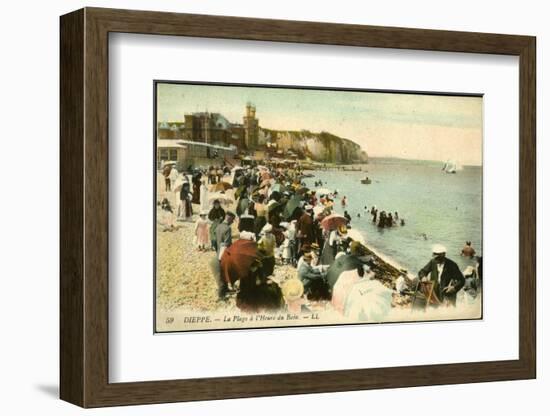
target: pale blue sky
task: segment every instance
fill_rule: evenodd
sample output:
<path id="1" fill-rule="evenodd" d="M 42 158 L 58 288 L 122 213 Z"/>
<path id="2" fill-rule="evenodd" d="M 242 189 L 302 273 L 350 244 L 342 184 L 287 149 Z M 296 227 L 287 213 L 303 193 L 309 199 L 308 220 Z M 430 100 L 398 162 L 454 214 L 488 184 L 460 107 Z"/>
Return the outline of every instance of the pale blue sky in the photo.
<path id="1" fill-rule="evenodd" d="M 246 102 L 252 102 L 256 107 L 261 127 L 280 130 L 309 130 L 313 132 L 327 131 L 354 141 L 362 146 L 370 156 L 389 156 L 416 159 L 446 160 L 451 158 L 463 164 L 481 165 L 482 135 L 482 97 L 441 96 L 431 95 L 293 89 L 175 84 L 158 84 L 158 121 L 183 121 L 184 114 L 200 111 L 220 112 L 230 121 L 242 123 Z"/>

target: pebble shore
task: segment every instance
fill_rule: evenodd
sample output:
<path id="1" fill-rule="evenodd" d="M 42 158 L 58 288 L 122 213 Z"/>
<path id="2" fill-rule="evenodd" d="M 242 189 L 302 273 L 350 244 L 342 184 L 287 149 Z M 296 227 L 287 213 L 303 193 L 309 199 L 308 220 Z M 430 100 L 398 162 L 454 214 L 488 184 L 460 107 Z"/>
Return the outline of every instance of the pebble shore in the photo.
<path id="1" fill-rule="evenodd" d="M 163 231 L 162 225 L 157 225 L 157 273 L 156 278 L 157 300 L 157 307 L 165 311 L 171 311 L 181 308 L 203 312 L 214 311 L 234 307 L 234 297 L 230 298 L 228 302 L 219 302 L 217 296 L 217 287 L 212 266 L 216 259 L 216 253 L 212 251 L 201 252 L 197 250 L 193 242 L 194 238 L 194 222 L 182 222 L 178 221 L 176 231 Z M 399 270 L 372 253 L 376 260 L 377 265 L 374 269 L 375 277 L 381 281 L 389 288 L 393 288 L 393 283 L 400 274 Z M 280 281 L 296 276 L 296 269 L 288 265 L 277 264 L 275 270 L 275 277 Z M 403 298 L 395 303 L 399 305 L 408 303 Z M 239 235 L 235 226 L 234 226 L 234 239 Z M 196 220 L 195 214 L 192 220 Z"/>

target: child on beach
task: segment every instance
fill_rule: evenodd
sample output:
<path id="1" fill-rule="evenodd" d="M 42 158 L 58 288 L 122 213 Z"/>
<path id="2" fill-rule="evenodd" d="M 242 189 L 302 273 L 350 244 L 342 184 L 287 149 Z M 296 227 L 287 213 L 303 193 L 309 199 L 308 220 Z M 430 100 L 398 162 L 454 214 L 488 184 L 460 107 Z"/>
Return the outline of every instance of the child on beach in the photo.
<path id="1" fill-rule="evenodd" d="M 159 224 L 163 226 L 163 231 L 171 231 L 175 230 L 175 225 L 176 217 L 173 209 L 168 199 L 164 198 L 161 202 L 161 212 L 158 219 Z"/>
<path id="2" fill-rule="evenodd" d="M 207 211 L 201 211 L 199 217 L 196 222 L 195 227 L 195 231 L 196 243 L 198 251 L 206 251 L 207 249 L 206 247 L 209 241 L 209 229 L 207 217 Z"/>
<path id="3" fill-rule="evenodd" d="M 283 297 L 287 306 L 287 310 L 288 312 L 297 314 L 301 313 L 302 307 L 306 302 L 303 297 L 304 289 L 303 283 L 299 279 L 295 278 L 291 278 L 282 283 L 282 291 Z"/>

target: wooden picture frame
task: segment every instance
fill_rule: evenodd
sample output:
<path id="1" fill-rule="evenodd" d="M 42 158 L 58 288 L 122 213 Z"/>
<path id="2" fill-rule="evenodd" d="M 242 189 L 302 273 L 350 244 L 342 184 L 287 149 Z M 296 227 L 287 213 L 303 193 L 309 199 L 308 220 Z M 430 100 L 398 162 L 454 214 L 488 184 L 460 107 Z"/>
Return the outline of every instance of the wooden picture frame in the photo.
<path id="1" fill-rule="evenodd" d="M 535 37 L 306 22 L 91 8 L 85 8 L 63 16 L 60 21 L 61 109 L 60 132 L 61 136 L 60 199 L 60 395 L 62 399 L 83 407 L 93 407 L 342 391 L 536 378 L 536 213 L 535 84 L 536 42 Z M 514 360 L 345 370 L 125 383 L 110 383 L 108 376 L 108 222 L 108 36 L 110 32 L 320 44 L 490 54 L 519 56 L 519 157 L 520 163 L 519 194 L 519 360 Z"/>

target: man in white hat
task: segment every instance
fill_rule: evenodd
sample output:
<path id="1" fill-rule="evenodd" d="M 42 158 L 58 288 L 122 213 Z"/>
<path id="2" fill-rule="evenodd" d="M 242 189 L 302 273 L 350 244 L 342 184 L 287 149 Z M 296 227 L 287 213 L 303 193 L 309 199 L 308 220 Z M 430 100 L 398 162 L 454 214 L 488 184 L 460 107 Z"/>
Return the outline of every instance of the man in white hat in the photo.
<path id="1" fill-rule="evenodd" d="M 435 295 L 434 299 L 442 303 L 447 304 L 456 305 L 456 293 L 464 286 L 465 280 L 457 264 L 446 257 L 446 249 L 442 244 L 437 244 L 432 247 L 432 258 L 418 273 L 418 277 L 421 282 L 430 282 L 433 284 L 432 296 Z"/>

